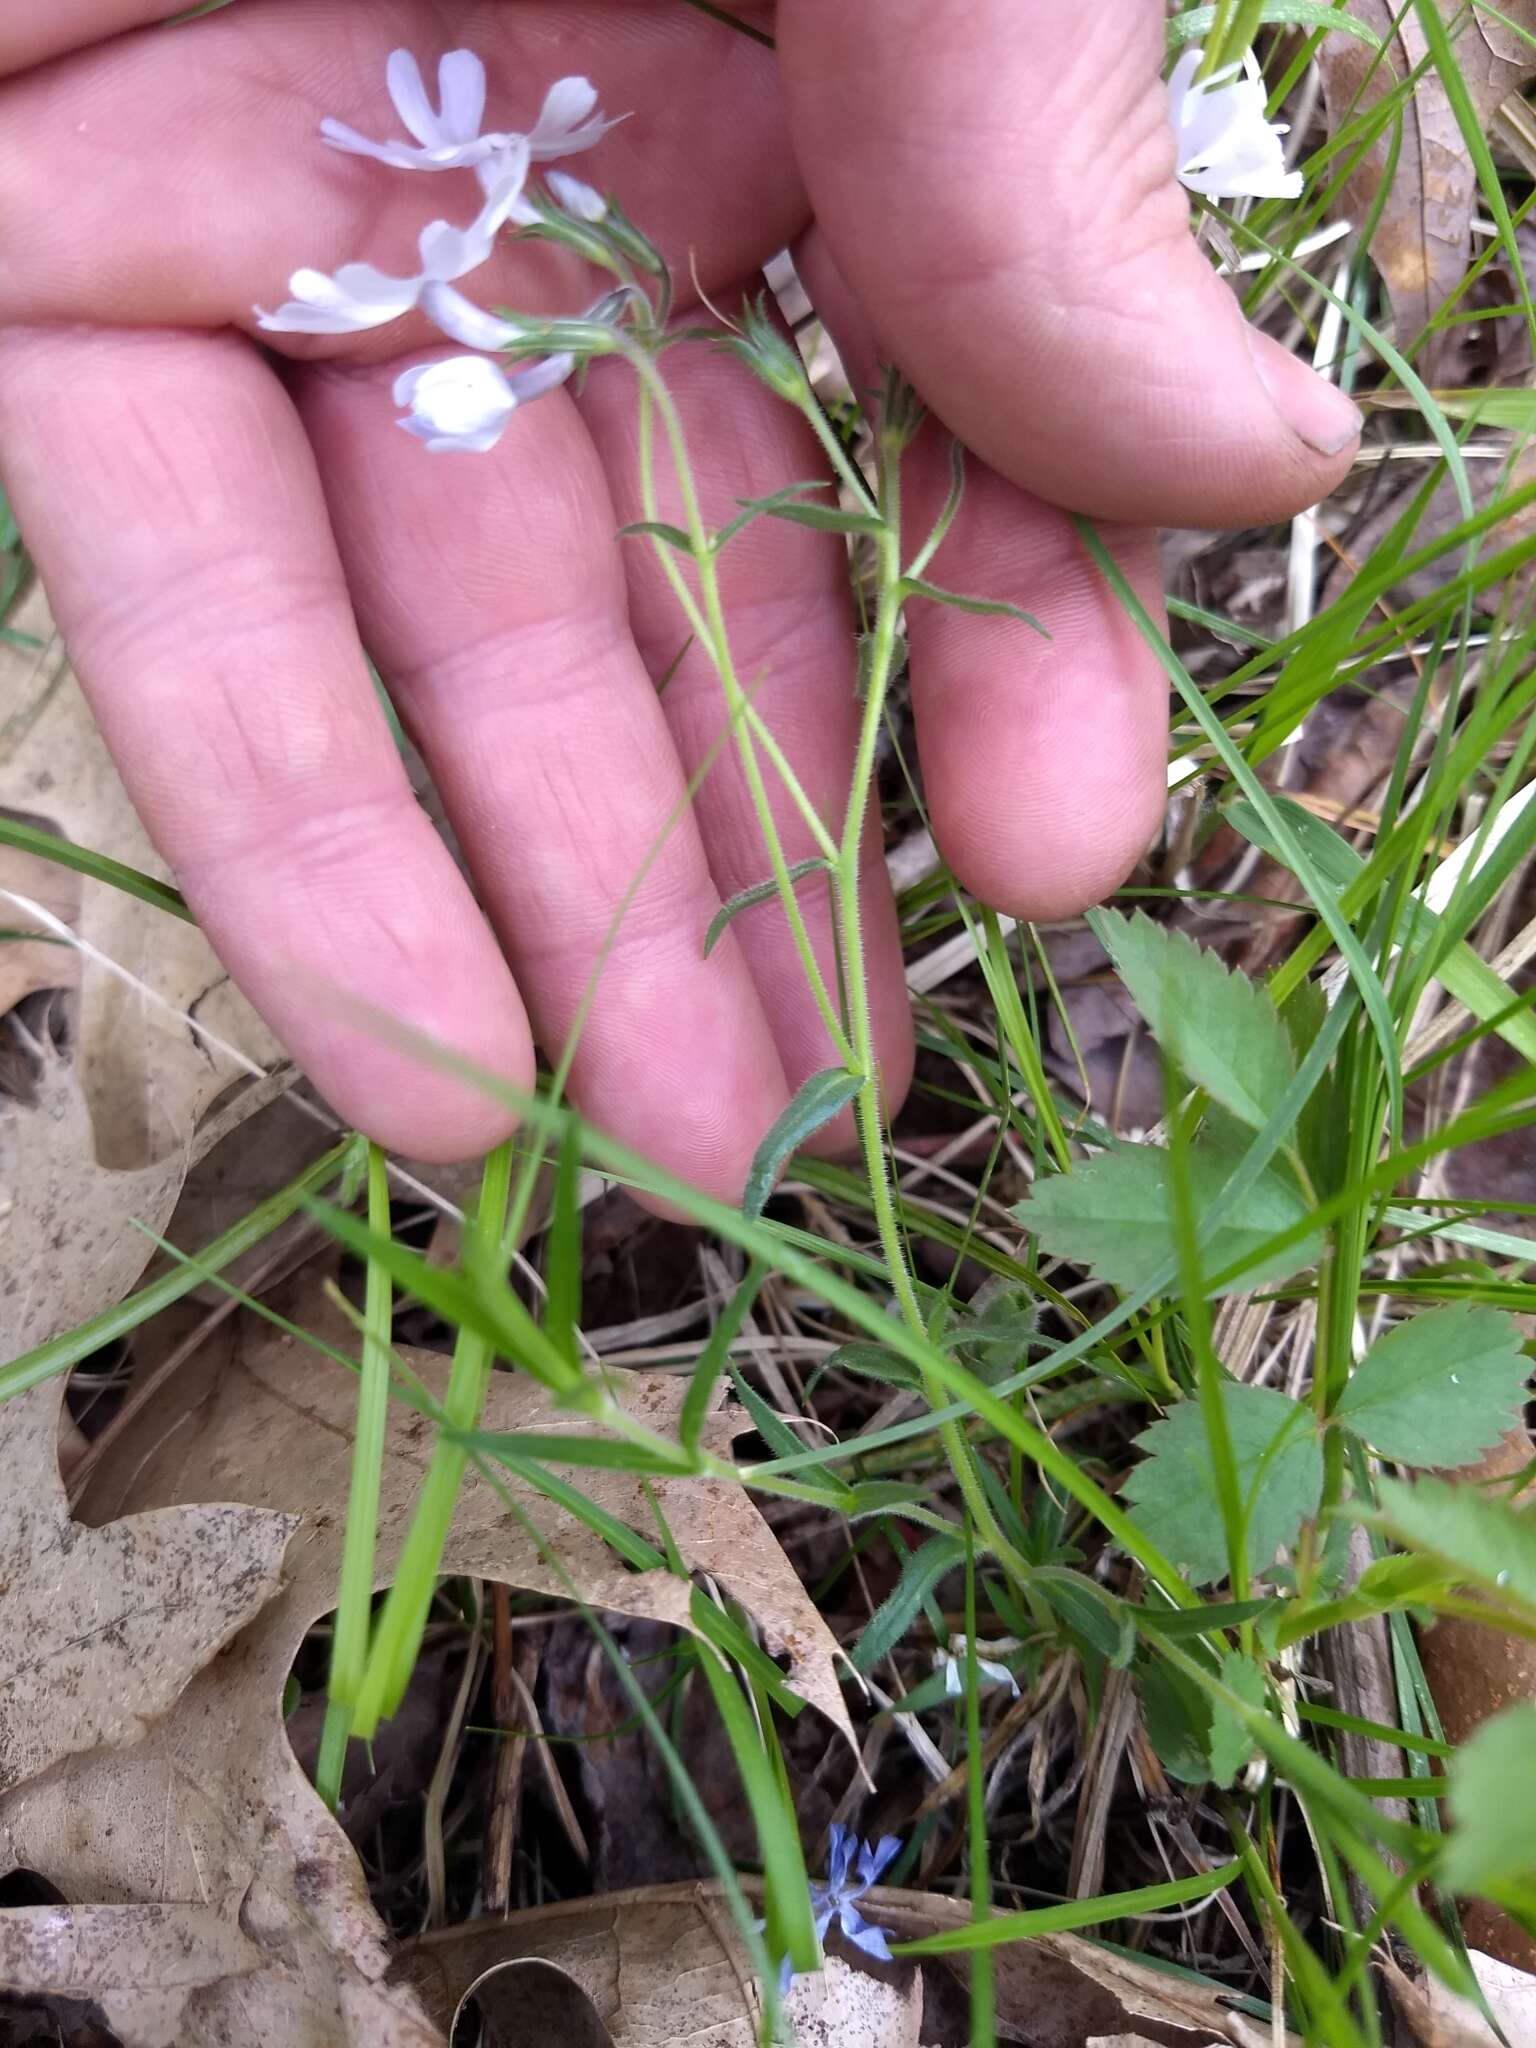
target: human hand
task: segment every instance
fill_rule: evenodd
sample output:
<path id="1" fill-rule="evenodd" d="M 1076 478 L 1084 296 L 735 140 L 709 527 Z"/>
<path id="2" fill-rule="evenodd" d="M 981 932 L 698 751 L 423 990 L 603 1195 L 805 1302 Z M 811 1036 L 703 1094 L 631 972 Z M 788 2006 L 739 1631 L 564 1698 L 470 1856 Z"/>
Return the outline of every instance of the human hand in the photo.
<path id="1" fill-rule="evenodd" d="M 642 868 L 582 1032 L 571 1091 L 590 1117 L 685 1178 L 734 1198 L 760 1135 L 827 1048 L 779 911 L 748 912 L 704 961 L 701 938 L 720 901 L 767 871 L 757 823 L 728 756 L 714 764 L 689 815 L 684 792 L 723 728 L 716 681 L 695 650 L 656 696 L 684 636 L 654 562 L 613 533 L 638 512 L 628 371 L 611 364 L 526 412 L 490 456 L 434 458 L 389 427 L 388 384 L 433 336 L 415 321 L 357 337 L 279 341 L 281 367 L 253 343 L 253 303 L 273 303 L 294 266 L 365 258 L 401 271 L 429 212 L 467 221 L 477 201 L 467 173 L 404 179 L 318 147 L 321 116 L 395 133 L 381 83 L 388 50 L 470 47 L 486 59 L 497 125 L 527 124 L 553 76 L 584 69 L 628 120 L 575 168 L 612 191 L 715 303 L 732 304 L 774 249 L 800 238 L 804 271 L 857 364 L 888 350 L 984 458 L 933 574 L 1035 611 L 1054 636 L 923 606 L 911 622 L 912 676 L 927 793 L 943 848 L 964 881 L 1019 915 L 1060 915 L 1114 886 L 1154 832 L 1162 801 L 1167 702 L 1160 674 L 1075 541 L 1066 505 L 1115 522 L 1241 523 L 1297 510 L 1336 482 L 1354 445 L 1350 416 L 1270 343 L 1248 349 L 1234 303 L 1189 241 L 1157 81 L 1162 15 L 1154 0 L 1106 0 L 1077 20 L 1045 0 L 780 0 L 778 56 L 673 1 L 246 0 L 180 31 L 152 27 L 158 0 L 60 0 L 43 19 L 0 20 L 0 465 L 83 682 L 137 804 L 225 962 L 341 1115 L 407 1154 L 446 1158 L 484 1149 L 506 1126 L 482 1096 L 373 1037 L 319 989 L 361 999 L 526 1086 L 533 1040 L 560 1049 L 620 906 Z M 763 521 L 732 548 L 725 585 L 740 667 L 815 803 L 835 820 L 847 795 L 856 708 L 840 541 Z M 818 471 L 810 433 L 729 360 L 691 349 L 667 357 L 710 512 Z M 865 912 L 877 1038 L 888 1096 L 901 1094 L 912 1057 L 895 917 L 873 842 Z M 366 670 L 366 644 L 427 761 L 476 879 L 489 926 L 411 795 Z M 564 258 L 510 246 L 473 283 L 478 301 L 563 312 L 580 300 Z M 1122 523 L 1105 534 L 1148 604 L 1158 596 L 1151 532 Z M 937 440 L 913 453 L 915 516 L 941 487 Z M 810 850 L 787 803 L 780 824 L 789 860 Z M 810 895 L 806 915 L 830 970 L 830 923 Z"/>

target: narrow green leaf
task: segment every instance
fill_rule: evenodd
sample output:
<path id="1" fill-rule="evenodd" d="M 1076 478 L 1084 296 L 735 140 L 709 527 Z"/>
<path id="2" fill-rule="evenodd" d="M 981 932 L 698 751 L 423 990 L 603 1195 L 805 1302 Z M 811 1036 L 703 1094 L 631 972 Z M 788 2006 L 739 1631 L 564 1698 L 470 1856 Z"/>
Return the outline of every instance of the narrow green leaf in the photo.
<path id="1" fill-rule="evenodd" d="M 698 1660 L 719 1711 L 753 1817 L 764 1868 L 766 1914 L 770 1931 L 797 1971 L 815 1968 L 819 1952 L 811 1915 L 809 1887 L 794 1816 L 765 1749 L 762 1726 L 749 1709 L 737 1679 L 711 1646 L 700 1647 Z M 775 1740 L 771 1720 L 767 1723 L 766 1740 Z"/>
<path id="2" fill-rule="evenodd" d="M 1254 1752 L 1254 1738 L 1241 1721 L 1218 1701 L 1212 1700 L 1208 1756 L 1211 1782 L 1220 1787 L 1230 1786 Z M 1255 1663 L 1237 1651 L 1230 1651 L 1223 1657 L 1220 1674 L 1223 1683 L 1250 1706 L 1262 1710 L 1266 1704 L 1266 1686 L 1263 1672 Z"/>
<path id="3" fill-rule="evenodd" d="M 742 1213 L 751 1221 L 761 1216 L 780 1170 L 793 1152 L 850 1104 L 864 1086 L 864 1077 L 837 1066 L 813 1074 L 803 1083 L 788 1106 L 776 1120 L 754 1156 L 742 1200 Z"/>
<path id="4" fill-rule="evenodd" d="M 823 506 L 791 501 L 762 507 L 767 516 L 815 530 L 850 535 L 878 535 L 884 531 L 883 521 L 874 514 L 829 506 Z"/>
<path id="5" fill-rule="evenodd" d="M 1371 28 L 1348 12 L 1343 5 L 1330 4 L 1330 0 L 1264 0 L 1260 19 L 1264 23 L 1333 30 L 1351 35 L 1377 49 L 1381 47 L 1380 39 Z M 1214 25 L 1218 9 L 1213 3 L 1184 9 L 1170 17 L 1164 26 L 1168 46 L 1171 52 L 1186 43 L 1203 41 Z"/>
<path id="6" fill-rule="evenodd" d="M 716 913 L 709 924 L 703 944 L 703 957 L 707 958 L 730 923 L 746 909 L 778 898 L 779 890 L 776 879 L 770 879 L 741 890 L 729 898 Z M 814 873 L 829 871 L 829 863 L 820 855 L 797 862 L 787 870 L 790 881 L 796 883 Z"/>
<path id="7" fill-rule="evenodd" d="M 714 535 L 713 550 L 718 553 L 745 528 L 759 518 L 765 516 L 779 505 L 791 502 L 809 493 L 831 489 L 830 479 L 818 479 L 792 483 L 764 497 L 736 500 L 743 509 Z M 753 354 L 746 350 L 740 350 L 750 362 Z"/>
<path id="8" fill-rule="evenodd" d="M 896 1957 L 927 1955 L 962 1954 L 1150 1912 L 1210 1896 L 1232 1884 L 1240 1869 L 1237 1862 L 1229 1862 L 1211 1871 L 1162 1884 L 1010 1914 L 950 1930 L 920 1940 L 892 1945 Z"/>
<path id="9" fill-rule="evenodd" d="M 1355 1368 L 1335 1410 L 1336 1417 L 1382 1456 L 1404 1465 L 1449 1468 L 1472 1463 L 1519 1421 L 1530 1367 L 1514 1320 L 1496 1309 L 1455 1302 L 1412 1317 L 1389 1330 Z"/>
<path id="10" fill-rule="evenodd" d="M 492 1454 L 515 1476 L 585 1524 L 638 1572 L 666 1570 L 668 1562 L 652 1544 L 598 1503 L 581 1488 L 544 1469 L 538 1461 L 545 1447 L 539 1444 L 534 1457 L 521 1458 L 509 1449 Z"/>
<path id="11" fill-rule="evenodd" d="M 680 1441 L 688 1451 L 696 1450 L 711 1406 L 714 1388 L 727 1364 L 729 1354 L 765 1276 L 766 1268 L 755 1259 L 713 1328 L 695 1366 L 680 1410 L 678 1428 Z"/>
<path id="12" fill-rule="evenodd" d="M 1032 614 L 1007 601 L 980 598 L 956 592 L 921 577 L 907 576 L 901 585 L 903 598 L 921 598 L 974 615 L 1007 617 L 1027 626 L 1049 641 L 1051 635 Z"/>
<path id="13" fill-rule="evenodd" d="M 693 542 L 687 532 L 670 523 L 653 520 L 641 520 L 626 524 L 617 530 L 617 538 L 643 537 L 661 540 L 679 552 L 693 556 Z"/>
<path id="14" fill-rule="evenodd" d="M 1071 1173 L 1037 1183 L 1031 1197 L 1014 1209 L 1015 1216 L 1053 1255 L 1086 1265 L 1100 1277 L 1130 1292 L 1144 1285 L 1176 1255 L 1166 1153 L 1156 1146 L 1128 1146 L 1097 1156 Z M 1276 1169 L 1270 1169 L 1224 1215 L 1201 1248 L 1207 1273 L 1219 1273 L 1243 1260 L 1252 1260 L 1222 1290 L 1253 1287 L 1291 1274 L 1316 1260 L 1320 1241 L 1310 1237 L 1266 1258 L 1263 1250 L 1270 1240 L 1300 1222 L 1308 1212 L 1297 1188 Z M 1186 1159 L 1193 1209 L 1202 1217 L 1208 1215 L 1236 1163 L 1224 1153 L 1196 1145 Z"/>
<path id="15" fill-rule="evenodd" d="M 568 1131 L 563 1135 L 559 1147 L 545 1262 L 546 1298 L 543 1326 L 551 1342 L 577 1373 L 582 1369 L 578 1336 L 582 1285 L 582 1213 L 578 1194 L 582 1165 L 579 1137 Z"/>
<path id="16" fill-rule="evenodd" d="M 1130 917 L 1106 910 L 1088 918 L 1157 1041 L 1194 1082 L 1245 1124 L 1262 1130 L 1294 1077 L 1295 1065 L 1290 1041 L 1275 1005 L 1266 992 L 1247 977 L 1228 970 L 1216 954 L 1175 929 L 1156 924 L 1141 911 Z"/>
<path id="17" fill-rule="evenodd" d="M 1536 1705 L 1513 1706 L 1489 1719 L 1463 1744 L 1449 1767 L 1451 1810 L 1453 1823 L 1440 1870 L 1446 1885 L 1459 1892 L 1476 1892 L 1495 1884 L 1536 1876 Z"/>
<path id="18" fill-rule="evenodd" d="M 858 1671 L 868 1672 L 903 1639 L 922 1605 L 944 1577 L 964 1563 L 965 1545 L 960 1535 L 934 1537 L 907 1556 L 895 1587 L 879 1606 L 852 1649 L 851 1658 Z"/>
<path id="19" fill-rule="evenodd" d="M 921 1387 L 921 1377 L 909 1362 L 887 1347 L 865 1342 L 850 1342 L 839 1347 L 823 1361 L 822 1370 L 849 1371 L 903 1388 Z"/>
<path id="20" fill-rule="evenodd" d="M 1239 1602 L 1214 1602 L 1184 1610 L 1163 1610 L 1145 1606 L 1136 1607 L 1134 1615 L 1137 1626 L 1146 1633 L 1175 1640 L 1228 1630 L 1273 1610 L 1278 1603 L 1265 1599 L 1252 1599 Z"/>
<path id="21" fill-rule="evenodd" d="M 697 1469 L 696 1461 L 680 1449 L 674 1454 L 624 1438 L 538 1430 L 505 1432 L 444 1427 L 441 1439 L 466 1453 L 476 1453 L 498 1462 L 517 1465 L 534 1459 L 549 1465 L 618 1470 L 661 1476 L 692 1475 Z"/>
<path id="22" fill-rule="evenodd" d="M 461 1332 L 469 1332 L 558 1392 L 569 1392 L 582 1378 L 536 1323 L 528 1309 L 511 1288 L 487 1272 L 455 1272 L 436 1266 L 398 1241 L 383 1240 L 352 1215 L 311 1197 L 305 1204 L 331 1234 L 357 1254 L 378 1262 L 401 1288 L 435 1310 Z"/>
<path id="23" fill-rule="evenodd" d="M 259 1243 L 304 1205 L 312 1192 L 349 1171 L 358 1158 L 364 1141 L 352 1135 L 329 1151 L 290 1184 L 269 1197 L 192 1259 L 161 1275 L 119 1303 L 0 1367 L 0 1402 L 25 1391 L 109 1345 L 184 1296 Z"/>
<path id="24" fill-rule="evenodd" d="M 1536 1610 L 1536 1519 L 1473 1485 L 1426 1477 L 1412 1484 L 1384 1479 L 1377 1483 L 1378 1498 L 1388 1529 L 1407 1547 L 1443 1559 L 1463 1581 L 1501 1599 Z"/>
<path id="25" fill-rule="evenodd" d="M 1226 1381 L 1222 1395 L 1246 1522 L 1246 1548 L 1251 1572 L 1266 1571 L 1282 1546 L 1293 1546 L 1303 1522 L 1315 1514 L 1322 1494 L 1323 1456 L 1310 1411 L 1276 1390 Z M 1216 1497 L 1214 1466 L 1201 1412 L 1193 1401 L 1184 1401 L 1135 1440 L 1145 1457 L 1130 1473 L 1121 1490 L 1134 1503 L 1132 1520 L 1200 1584 L 1213 1583 L 1227 1574 L 1227 1545 Z"/>
<path id="26" fill-rule="evenodd" d="M 193 914 L 181 893 L 172 886 L 112 858 L 77 845 L 53 833 L 27 825 L 13 819 L 0 817 L 0 844 L 13 846 L 106 884 L 186 922 L 195 922 Z"/>

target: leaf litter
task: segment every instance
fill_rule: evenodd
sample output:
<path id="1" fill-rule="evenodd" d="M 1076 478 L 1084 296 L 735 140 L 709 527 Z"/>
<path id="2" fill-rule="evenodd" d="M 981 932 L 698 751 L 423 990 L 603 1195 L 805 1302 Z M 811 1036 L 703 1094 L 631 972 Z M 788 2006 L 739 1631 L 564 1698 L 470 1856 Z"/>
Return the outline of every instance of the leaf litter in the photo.
<path id="1" fill-rule="evenodd" d="M 63 1921 L 100 1941 L 123 1910 L 159 1909 L 153 1949 L 139 1920 L 137 1982 L 93 1993 L 127 2042 L 410 2042 L 424 2037 L 412 1997 L 383 1981 L 391 1953 L 354 1850 L 298 1765 L 280 1716 L 285 1682 L 306 1635 L 334 1603 L 356 1396 L 352 1380 L 297 1341 L 243 1316 L 184 1368 L 174 1420 L 153 1411 L 137 1416 L 93 1472 L 78 1512 L 89 1523 L 236 1494 L 296 1528 L 281 1589 L 131 1752 L 74 1758 L 0 1803 L 0 1841 L 12 1866 L 36 1871 L 78 1905 L 52 1909 L 47 1956 L 13 1945 L 0 1971 L 16 1987 L 85 1996 L 83 1976 L 67 1987 L 46 1976 L 47 1957 L 64 1954 Z M 629 1474 L 598 1469 L 583 1479 L 589 1498 L 645 1533 L 664 1515 L 684 1563 L 727 1586 L 791 1663 L 789 1681 L 849 1733 L 834 1666 L 836 1644 L 755 1508 L 737 1488 L 658 1480 L 647 1490 Z M 496 1488 L 473 1476 L 462 1494 L 443 1569 L 690 1628 L 690 1582 L 665 1572 L 631 1573 L 581 1522 L 508 1474 Z M 379 1521 L 378 1580 L 386 1583 L 431 1451 L 432 1423 L 412 1407 L 392 1406 Z M 487 1428 L 571 1431 L 530 1381 L 497 1375 L 487 1404 Z M 182 1982 L 209 1910 L 223 1916 L 232 1969 L 204 1971 L 160 2035 L 166 1987 Z M 676 1424 L 683 1383 L 635 1375 L 621 1381 L 621 1399 L 650 1428 Z M 314 1291 L 295 1311 L 307 1329 L 346 1330 Z M 447 1365 L 437 1354 L 401 1354 L 430 1390 L 441 1392 Z M 199 1901 L 184 1924 L 176 1908 Z"/>

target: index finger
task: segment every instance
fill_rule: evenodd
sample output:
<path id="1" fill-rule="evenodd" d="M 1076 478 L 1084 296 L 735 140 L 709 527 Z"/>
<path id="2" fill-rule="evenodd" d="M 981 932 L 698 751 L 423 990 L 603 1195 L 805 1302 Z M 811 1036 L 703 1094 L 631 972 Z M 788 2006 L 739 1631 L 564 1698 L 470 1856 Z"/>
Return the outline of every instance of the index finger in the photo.
<path id="1" fill-rule="evenodd" d="M 253 349 L 232 337 L 13 329 L 0 336 L 0 437 L 5 479 L 80 677 L 133 799 L 225 964 L 342 1117 L 409 1157 L 445 1160 L 477 1155 L 506 1133 L 510 1119 L 477 1091 L 382 1043 L 316 996 L 328 987 L 386 1013 L 525 1089 L 534 1073 L 529 1028 L 508 970 L 477 905 L 414 797 L 363 659 L 308 445 L 284 391 Z"/>

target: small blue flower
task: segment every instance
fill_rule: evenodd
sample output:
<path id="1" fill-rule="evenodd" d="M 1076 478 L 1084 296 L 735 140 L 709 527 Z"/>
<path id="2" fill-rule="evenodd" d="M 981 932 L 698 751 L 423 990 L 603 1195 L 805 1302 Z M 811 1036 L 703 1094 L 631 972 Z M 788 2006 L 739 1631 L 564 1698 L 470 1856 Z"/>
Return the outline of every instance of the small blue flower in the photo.
<path id="1" fill-rule="evenodd" d="M 818 1942 L 822 1944 L 835 1917 L 844 1937 L 871 1957 L 884 1961 L 892 1960 L 886 1931 L 866 1921 L 857 1905 L 899 1853 L 902 1845 L 899 1837 L 887 1835 L 874 1842 L 861 1842 L 852 1829 L 833 1823 L 830 1830 L 831 1840 L 826 1883 L 811 1883 L 810 1896 Z M 781 1996 L 787 1991 L 796 1972 L 787 1956 L 781 1964 L 779 1987 Z"/>

